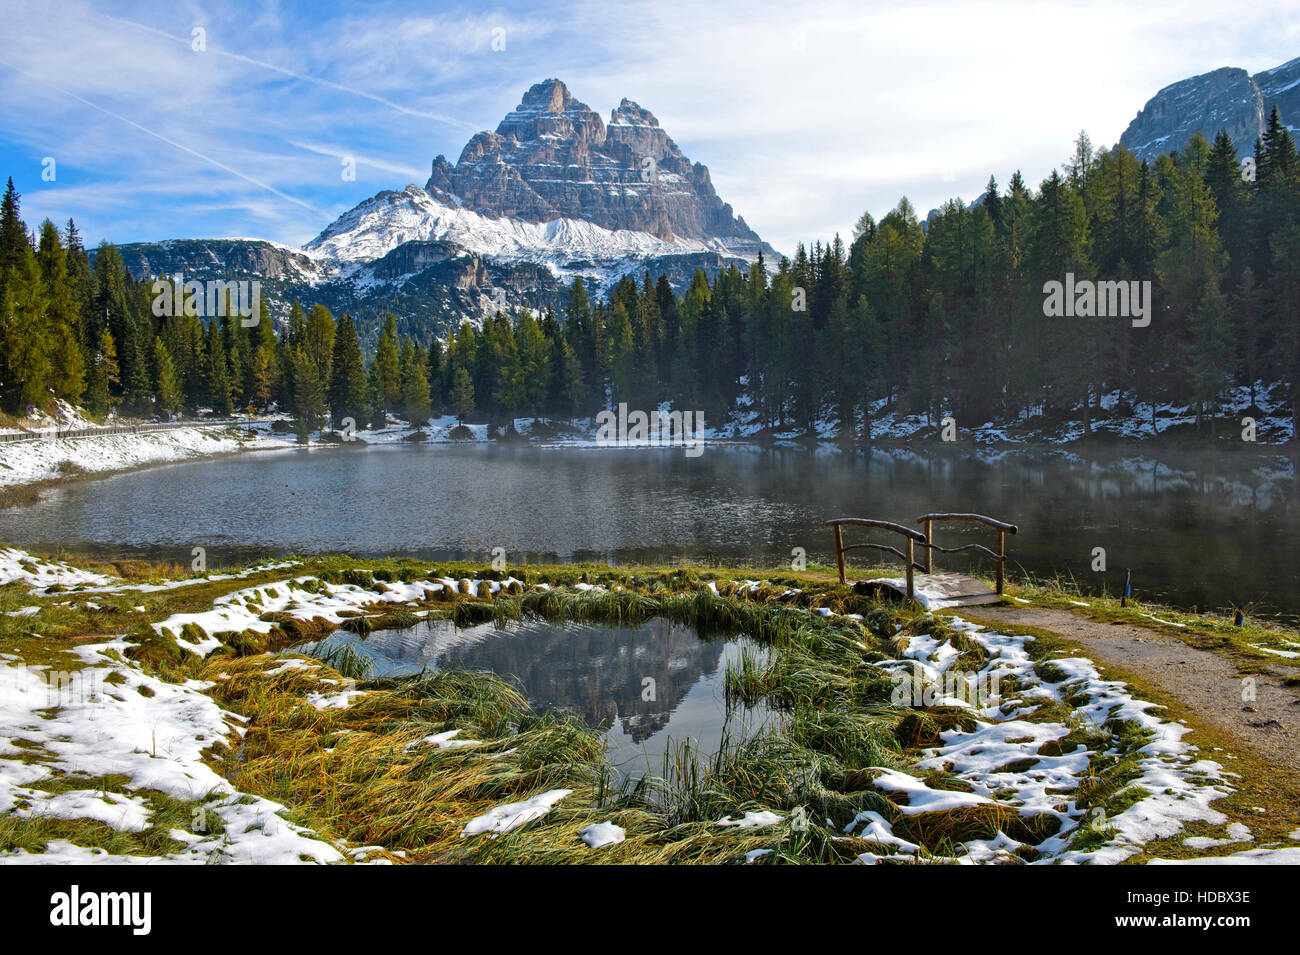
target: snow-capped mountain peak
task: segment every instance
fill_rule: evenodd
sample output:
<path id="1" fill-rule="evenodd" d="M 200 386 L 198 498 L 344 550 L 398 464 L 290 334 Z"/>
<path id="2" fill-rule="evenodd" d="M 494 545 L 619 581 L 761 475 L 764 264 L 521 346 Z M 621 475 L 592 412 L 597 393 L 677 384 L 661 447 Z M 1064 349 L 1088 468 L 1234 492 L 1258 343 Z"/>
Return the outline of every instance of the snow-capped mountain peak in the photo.
<path id="1" fill-rule="evenodd" d="M 707 252 L 730 254 L 724 242 L 676 238 L 664 240 L 642 231 L 607 229 L 587 221 L 565 218 L 537 224 L 510 218 L 494 218 L 442 201 L 416 185 L 409 185 L 401 191 L 384 191 L 346 212 L 303 249 L 321 264 L 325 276 L 345 278 L 408 242 L 447 242 L 464 251 L 500 262 L 533 262 L 546 265 L 558 277 L 607 270 L 625 261 L 629 269 L 642 259 Z"/>

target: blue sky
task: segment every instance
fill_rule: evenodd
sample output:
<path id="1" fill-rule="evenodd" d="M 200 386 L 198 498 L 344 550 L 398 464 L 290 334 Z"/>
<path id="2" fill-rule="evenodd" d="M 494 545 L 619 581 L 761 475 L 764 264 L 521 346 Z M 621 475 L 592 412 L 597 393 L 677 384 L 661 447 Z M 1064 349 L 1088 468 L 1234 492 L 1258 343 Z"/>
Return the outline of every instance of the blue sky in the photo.
<path id="1" fill-rule="evenodd" d="M 1229 64 L 1258 72 L 1300 55 L 1300 19 L 1282 2 L 917 3 L 835 2 L 529 2 L 525 3 L 119 2 L 0 0 L 0 175 L 13 175 L 29 223 L 74 217 L 89 242 L 246 235 L 300 245 L 357 202 L 383 189 L 425 182 L 431 157 L 441 152 L 454 162 L 472 132 L 495 126 L 531 83 L 554 75 L 603 116 L 625 95 L 653 111 L 688 156 L 709 166 L 719 193 L 778 249 L 848 231 L 864 208 L 879 217 L 905 193 L 922 212 L 951 196 L 975 197 L 992 171 L 1003 184 L 1017 167 L 1035 184 L 1066 157 L 1080 128 L 1098 144 L 1111 144 L 1156 89 L 1186 76 Z M 355 182 L 340 176 L 345 156 L 356 160 Z M 41 179 L 45 159 L 54 159 L 54 182 Z M 194 50 L 196 29 L 202 29 L 205 50 Z"/>

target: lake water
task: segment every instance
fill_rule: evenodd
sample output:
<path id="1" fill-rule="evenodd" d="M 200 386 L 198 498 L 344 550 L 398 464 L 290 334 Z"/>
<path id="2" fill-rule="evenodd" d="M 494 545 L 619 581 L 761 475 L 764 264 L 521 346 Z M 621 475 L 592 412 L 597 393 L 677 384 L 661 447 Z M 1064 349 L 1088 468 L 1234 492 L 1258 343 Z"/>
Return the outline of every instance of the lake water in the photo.
<path id="1" fill-rule="evenodd" d="M 836 449 L 716 444 L 692 459 L 679 450 L 445 444 L 428 446 L 344 447 L 259 452 L 165 466 L 61 487 L 35 505 L 0 511 L 0 540 L 33 548 L 112 556 L 166 557 L 188 566 L 192 547 L 203 546 L 211 569 L 265 555 L 330 552 L 489 561 L 494 548 L 504 548 L 509 562 L 590 560 L 618 565 L 679 560 L 782 564 L 800 547 L 810 558 L 833 564 L 833 540 L 823 521 L 840 516 L 878 517 L 909 524 L 926 511 L 972 511 L 1015 522 L 1020 532 L 1007 540 L 1013 571 L 1072 576 L 1085 592 L 1120 591 L 1128 567 L 1137 595 L 1201 610 L 1252 604 L 1256 612 L 1300 620 L 1296 460 L 1267 447 L 1237 446 L 1190 452 L 1146 451 L 1133 445 L 1082 454 L 1052 450 L 989 453 L 967 448 L 843 452 Z M 964 554 L 941 558 L 940 570 L 971 566 Z M 1105 549 L 1106 572 L 1092 571 L 1095 547 Z"/>
<path id="2" fill-rule="evenodd" d="M 746 650 L 760 661 L 766 658 L 760 647 L 743 638 L 704 640 L 691 628 L 657 618 L 635 626 L 613 626 L 524 620 L 500 627 L 491 623 L 460 629 L 445 619 L 427 620 L 409 629 L 376 631 L 364 638 L 339 630 L 317 645 L 318 653 L 349 643 L 375 663 L 374 677 L 407 675 L 426 669 L 485 669 L 517 682 L 535 708 L 566 711 L 605 731 L 608 761 L 627 779 L 663 774 L 663 760 L 670 747 L 690 742 L 692 748 L 707 755 L 717 752 L 725 732 L 733 739 L 747 738 L 767 721 L 767 709 L 725 705 L 725 667 Z"/>

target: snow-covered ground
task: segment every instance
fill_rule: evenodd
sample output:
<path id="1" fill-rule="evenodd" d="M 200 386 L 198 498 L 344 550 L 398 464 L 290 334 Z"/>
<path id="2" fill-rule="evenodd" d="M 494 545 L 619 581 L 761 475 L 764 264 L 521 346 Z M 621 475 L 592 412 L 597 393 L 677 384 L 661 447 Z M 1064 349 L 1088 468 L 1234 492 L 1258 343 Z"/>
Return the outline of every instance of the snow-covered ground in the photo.
<path id="1" fill-rule="evenodd" d="M 115 855 L 53 839 L 42 853 L 19 851 L 0 854 L 0 863 L 178 862 L 203 864 L 217 861 L 270 864 L 343 861 L 343 851 L 282 818 L 283 806 L 266 799 L 241 793 L 202 761 L 203 752 L 219 741 L 236 744 L 243 730 L 241 717 L 222 711 L 204 691 L 212 685 L 191 680 L 178 684 L 148 676 L 121 656 L 126 643 L 121 638 L 72 650 L 80 669 L 61 671 L 23 664 L 14 654 L 0 654 L 0 813 L 22 818 L 89 819 L 129 833 L 145 830 L 154 811 L 150 794 L 157 793 L 192 804 L 190 830 L 170 829 L 170 836 L 186 848 L 159 856 Z M 84 776 L 88 786 L 51 793 L 42 783 Z M 125 793 L 108 791 L 92 781 L 107 776 L 126 776 Z M 42 754 L 39 760 L 23 761 L 35 752 Z"/>
<path id="2" fill-rule="evenodd" d="M 23 435 L 56 432 L 61 429 L 86 429 L 110 427 L 114 422 L 101 425 L 86 415 L 83 410 L 61 399 L 53 400 L 54 408 L 53 414 L 37 409 L 32 408 L 27 415 L 18 419 L 18 427 L 0 427 L 0 435 Z"/>
<path id="3" fill-rule="evenodd" d="M 196 427 L 134 434 L 110 434 L 61 439 L 54 436 L 37 440 L 0 444 L 0 487 L 26 484 L 73 474 L 113 471 L 263 447 L 290 446 L 292 438 L 257 437 L 251 438 L 227 427 Z"/>
<path id="4" fill-rule="evenodd" d="M 907 793 L 909 807 L 939 808 L 996 802 L 1023 815 L 1057 816 L 1062 823 L 1059 833 L 1036 847 L 1044 861 L 1117 863 L 1137 853 L 1152 839 L 1177 835 L 1188 822 L 1199 821 L 1222 826 L 1228 819 L 1210 804 L 1231 791 L 1220 764 L 1200 758 L 1195 748 L 1183 741 L 1187 727 L 1158 717 L 1159 706 L 1138 700 L 1123 682 L 1104 680 L 1091 660 L 1075 655 L 1051 659 L 1064 678 L 1051 683 L 1038 674 L 1028 648 L 1034 637 L 1004 635 L 953 617 L 952 624 L 980 644 L 991 660 L 974 679 L 984 678 L 993 689 L 983 707 L 950 697 L 947 703 L 970 707 L 977 719 L 973 731 L 951 730 L 942 734 L 942 743 L 926 753 L 916 770 L 945 769 L 971 785 L 971 793 L 931 789 L 917 777 L 895 772 L 885 787 Z M 1064 702 L 1068 696 L 1074 709 L 1070 718 L 1099 732 L 1111 720 L 1130 722 L 1148 734 L 1149 741 L 1138 750 L 1138 776 L 1128 785 L 1144 795 L 1112 818 L 1100 819 L 1061 794 L 1075 789 L 1088 776 L 1091 753 L 1081 744 L 1059 755 L 1041 755 L 1045 743 L 1065 738 L 1073 728 L 1066 722 L 1035 722 L 1024 719 L 1044 704 Z M 910 638 L 904 661 L 889 665 L 910 673 L 919 665 L 927 680 L 938 681 L 958 658 L 947 642 L 924 636 Z M 1016 848 L 1014 841 L 1002 835 L 986 844 L 967 844 L 969 862 L 987 861 Z M 1099 847 L 1083 851 L 1069 847 L 1074 831 L 1086 823 L 1111 834 Z M 1002 695 L 996 687 L 1009 677 L 1016 677 L 1015 690 Z"/>
<path id="5" fill-rule="evenodd" d="M 1194 425 L 1197 419 L 1196 408 L 1165 402 L 1155 404 L 1139 401 L 1120 414 L 1120 393 L 1113 391 L 1101 397 L 1092 414 L 1092 433 L 1132 439 L 1147 439 L 1176 427 Z M 1250 389 L 1244 386 L 1228 388 L 1221 396 L 1216 417 L 1229 419 L 1229 424 L 1220 423 L 1220 434 L 1238 434 L 1243 417 L 1254 416 L 1258 443 L 1283 444 L 1294 435 L 1294 426 L 1286 401 L 1286 389 L 1281 383 L 1258 383 L 1256 388 L 1256 402 L 1259 414 L 1250 415 Z M 1069 444 L 1086 436 L 1081 409 L 1076 408 L 1072 420 L 1049 422 L 1040 416 L 1026 415 L 1010 421 L 971 422 L 954 418 L 957 441 L 973 440 L 978 445 L 990 446 L 1024 444 Z M 872 404 L 870 428 L 874 440 L 904 441 L 937 433 L 949 411 L 940 412 L 937 419 L 889 407 L 883 398 Z M 818 424 L 819 437 L 824 429 L 834 431 L 835 421 L 823 421 Z M 865 433 L 866 425 L 859 423 L 860 432 Z"/>
<path id="6" fill-rule="evenodd" d="M 295 435 L 285 429 L 289 421 L 283 414 L 267 414 L 235 427 L 202 426 L 135 434 L 110 434 L 58 439 L 56 428 L 98 428 L 80 410 L 60 402 L 56 418 L 38 414 L 25 422 L 21 431 L 46 435 L 36 440 L 0 444 L 0 487 L 19 485 L 75 474 L 112 471 L 238 451 L 299 446 Z M 839 421 L 830 416 L 815 421 L 811 433 L 804 426 L 771 429 L 743 404 L 720 420 L 705 419 L 697 409 L 676 409 L 694 414 L 687 440 L 630 439 L 611 442 L 602 438 L 602 425 L 598 416 L 564 421 L 522 417 L 513 420 L 515 432 L 543 446 L 635 449 L 668 445 L 694 448 L 717 442 L 762 440 L 806 447 L 811 436 L 821 451 L 840 454 Z M 986 422 L 973 427 L 957 422 L 956 441 L 986 460 L 1033 447 L 1065 447 L 1085 436 L 1081 421 L 1046 425 L 1027 418 L 1009 423 Z M 416 440 L 434 443 L 494 440 L 486 423 L 461 424 L 454 416 L 444 415 L 430 419 L 418 435 L 409 423 L 391 415 L 385 427 L 341 433 L 316 432 L 309 435 L 310 446 L 320 447 L 351 440 L 365 444 L 392 444 Z M 1194 409 L 1164 405 L 1156 407 L 1157 428 L 1150 427 L 1151 407 L 1138 404 L 1132 414 L 1095 420 L 1093 432 L 1140 440 L 1195 421 Z M 893 445 L 935 441 L 943 422 L 889 408 L 882 399 L 871 406 L 870 432 L 874 440 Z M 1281 444 L 1295 433 L 1281 385 L 1259 386 L 1256 393 L 1258 443 Z M 1250 405 L 1249 389 L 1237 388 L 1225 393 L 1223 409 L 1231 421 L 1244 416 Z M 1101 398 L 1101 409 L 1113 414 L 1120 396 L 1114 393 Z M 1179 476 L 1167 468 L 1158 476 L 1165 485 Z M 673 410 L 666 402 L 655 410 L 663 414 Z M 1233 493 L 1258 494 L 1250 489 L 1229 489 Z M 859 434 L 867 433 L 866 422 L 858 421 Z M 282 421 L 282 431 L 274 430 L 275 421 Z M 1135 466 L 1153 462 L 1136 459 Z"/>

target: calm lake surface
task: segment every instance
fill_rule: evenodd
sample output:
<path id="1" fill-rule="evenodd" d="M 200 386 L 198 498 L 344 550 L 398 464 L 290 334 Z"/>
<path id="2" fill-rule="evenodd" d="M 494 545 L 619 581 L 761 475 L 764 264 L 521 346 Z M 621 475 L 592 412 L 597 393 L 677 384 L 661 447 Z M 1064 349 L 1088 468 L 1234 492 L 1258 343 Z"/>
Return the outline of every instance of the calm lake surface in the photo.
<path id="1" fill-rule="evenodd" d="M 330 552 L 487 561 L 500 546 L 510 562 L 591 560 L 619 565 L 678 560 L 787 564 L 798 546 L 812 559 L 833 564 L 833 543 L 823 521 L 840 516 L 878 517 L 909 524 L 926 511 L 972 511 L 1015 522 L 1020 532 L 1007 540 L 1013 567 L 1041 576 L 1071 575 L 1085 592 L 1119 592 L 1130 567 L 1136 595 L 1188 608 L 1215 609 L 1252 604 L 1256 612 L 1300 620 L 1296 460 L 1273 449 L 1248 446 L 1187 452 L 1147 451 L 1131 444 L 1115 451 L 977 451 L 972 448 L 915 451 L 713 445 L 691 459 L 681 450 L 442 444 L 265 451 L 165 466 L 61 487 L 35 505 L 0 511 L 0 540 L 33 548 L 112 556 L 164 557 L 188 565 L 192 547 L 205 546 L 210 569 L 265 555 Z M 939 569 L 972 567 L 966 555 L 940 556 Z M 1092 571 L 1093 549 L 1105 548 L 1106 572 Z M 955 544 L 968 533 L 949 530 L 939 543 Z M 969 539 L 988 544 L 987 536 L 971 530 Z"/>
<path id="2" fill-rule="evenodd" d="M 528 620 L 499 627 L 491 623 L 460 629 L 447 619 L 427 620 L 410 629 L 376 631 L 364 638 L 339 630 L 316 646 L 323 652 L 349 643 L 374 663 L 373 677 L 415 674 L 425 669 L 486 669 L 517 683 L 535 708 L 564 710 L 605 731 L 607 759 L 627 779 L 663 774 L 665 754 L 688 741 L 693 749 L 710 756 L 719 749 L 725 732 L 733 741 L 748 738 L 768 721 L 766 707 L 726 707 L 725 668 L 745 651 L 760 662 L 767 658 L 761 648 L 744 638 L 702 640 L 694 629 L 657 618 L 635 626 L 610 626 Z"/>

